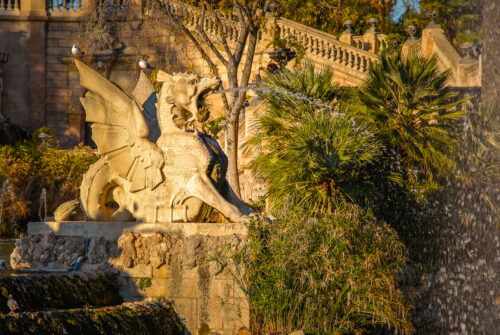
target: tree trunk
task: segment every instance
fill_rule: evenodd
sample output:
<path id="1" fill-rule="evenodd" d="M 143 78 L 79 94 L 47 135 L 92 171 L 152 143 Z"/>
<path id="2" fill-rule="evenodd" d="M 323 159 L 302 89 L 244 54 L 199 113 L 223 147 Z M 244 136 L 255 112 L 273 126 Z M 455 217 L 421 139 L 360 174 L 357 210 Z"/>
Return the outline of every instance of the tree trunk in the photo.
<path id="1" fill-rule="evenodd" d="M 338 33 L 340 31 L 342 24 L 342 10 L 341 6 L 342 4 L 341 0 L 337 0 L 337 10 L 336 14 L 335 23 L 334 33 Z"/>
<path id="2" fill-rule="evenodd" d="M 239 128 L 238 119 L 238 115 L 232 114 L 227 120 L 227 127 L 226 138 L 227 148 L 226 148 L 228 159 L 228 164 L 227 179 L 231 188 L 232 188 L 235 194 L 240 198 L 240 190 L 238 168 L 238 132 Z"/>

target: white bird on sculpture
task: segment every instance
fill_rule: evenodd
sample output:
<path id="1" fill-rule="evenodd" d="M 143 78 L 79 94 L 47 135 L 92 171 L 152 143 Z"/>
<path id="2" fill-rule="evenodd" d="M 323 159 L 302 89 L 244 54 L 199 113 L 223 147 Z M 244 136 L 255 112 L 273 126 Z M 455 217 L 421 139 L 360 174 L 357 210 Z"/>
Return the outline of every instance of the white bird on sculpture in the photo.
<path id="1" fill-rule="evenodd" d="M 139 64 L 140 68 L 145 70 L 146 69 L 154 69 L 154 67 L 153 67 L 145 60 L 141 58 L 139 61 Z"/>
<path id="2" fill-rule="evenodd" d="M 11 311 L 11 313 L 15 312 L 20 309 L 19 305 L 16 300 L 15 301 L 13 297 L 10 293 L 9 298 L 7 302 L 7 305 Z"/>
<path id="3" fill-rule="evenodd" d="M 77 56 L 85 54 L 81 51 L 81 50 L 77 45 L 73 45 L 71 51 L 72 55 L 76 57 Z"/>

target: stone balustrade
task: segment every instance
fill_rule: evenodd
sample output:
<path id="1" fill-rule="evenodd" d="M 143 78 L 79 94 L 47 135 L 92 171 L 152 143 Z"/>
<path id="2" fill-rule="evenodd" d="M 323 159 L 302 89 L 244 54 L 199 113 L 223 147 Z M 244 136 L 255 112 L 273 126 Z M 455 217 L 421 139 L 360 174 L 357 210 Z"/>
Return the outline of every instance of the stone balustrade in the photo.
<path id="1" fill-rule="evenodd" d="M 348 84 L 359 84 L 365 77 L 371 63 L 379 60 L 379 55 L 365 50 L 356 46 L 339 41 L 335 36 L 286 19 L 281 18 L 276 21 L 279 28 L 280 39 L 294 39 L 304 47 L 307 57 L 317 65 L 330 64 L 335 70 L 343 72 L 346 76 L 349 75 L 354 79 L 345 83 Z"/>
<path id="2" fill-rule="evenodd" d="M 85 12 L 89 7 L 90 2 L 94 2 L 97 4 L 104 6 L 104 10 L 115 11 L 124 11 L 128 6 L 130 1 L 124 0 L 106 0 L 108 1 L 100 0 L 46 0 L 47 15 L 57 17 L 71 16 L 76 16 L 76 17 L 85 15 Z"/>
<path id="3" fill-rule="evenodd" d="M 205 12 L 205 19 L 204 26 L 206 34 L 213 36 L 224 36 L 228 43 L 236 43 L 239 36 L 239 18 L 233 13 L 223 13 L 217 17 L 209 12 Z M 195 29 L 200 21 L 202 14 L 201 9 L 176 1 L 165 1 L 165 4 L 171 14 L 181 17 L 184 21 L 189 29 Z M 259 40 L 262 39 L 262 34 L 259 35 Z"/>
<path id="4" fill-rule="evenodd" d="M 84 0 L 47 0 L 47 11 L 51 14 L 55 12 L 73 12 L 80 11 L 84 8 L 83 5 Z M 86 2 L 89 0 L 85 1 Z"/>
<path id="5" fill-rule="evenodd" d="M 6 14 L 3 12 L 18 12 L 21 8 L 21 0 L 11 0 L 3 1 L 5 0 L 0 0 L 0 13 L 2 14 Z"/>
<path id="6" fill-rule="evenodd" d="M 423 30 L 421 38 L 417 39 L 410 38 L 403 46 L 403 53 L 419 53 L 427 57 L 432 55 L 436 55 L 438 59 L 438 63 L 441 70 L 451 69 L 452 73 L 449 85 L 456 87 L 481 87 L 481 56 L 477 59 L 469 57 L 462 57 L 448 40 L 443 31 L 439 25 L 434 24 L 427 27 Z"/>

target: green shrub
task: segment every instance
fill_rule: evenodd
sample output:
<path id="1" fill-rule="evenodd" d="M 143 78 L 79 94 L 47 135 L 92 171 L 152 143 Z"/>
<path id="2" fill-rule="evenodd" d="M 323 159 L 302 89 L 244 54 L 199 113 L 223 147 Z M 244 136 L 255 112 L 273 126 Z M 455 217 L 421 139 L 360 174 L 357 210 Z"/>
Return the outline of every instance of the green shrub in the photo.
<path id="1" fill-rule="evenodd" d="M 90 148 L 80 146 L 70 150 L 62 150 L 57 147 L 52 147 L 54 141 L 49 137 L 45 145 L 36 138 L 14 146 L 0 146 L 0 236 L 13 236 L 22 231 L 29 220 L 40 220 L 39 215 L 44 216 L 44 210 L 39 214 L 41 204 L 40 198 L 43 188 L 46 188 L 47 212 L 49 217 L 58 205 L 65 201 L 79 197 L 79 188 L 83 175 L 97 159 Z"/>
<path id="2" fill-rule="evenodd" d="M 297 329 L 303 329 L 306 333 L 323 334 L 359 333 L 373 325 L 384 325 L 406 333 L 413 332 L 408 317 L 409 309 L 396 285 L 399 270 L 404 265 L 406 254 L 404 246 L 398 239 L 394 231 L 385 224 L 378 223 L 371 214 L 352 204 L 338 205 L 334 213 L 322 217 L 314 216 L 307 212 L 298 212 L 286 214 L 271 224 L 260 222 L 250 223 L 248 242 L 244 248 L 232 256 L 232 261 L 236 266 L 235 274 L 248 297 L 254 330 L 276 331 L 283 335 Z"/>
<path id="3" fill-rule="evenodd" d="M 384 53 L 381 57 L 380 62 L 374 63 L 370 66 L 367 79 L 359 90 L 358 98 L 365 107 L 364 116 L 377 128 L 377 135 L 394 156 L 398 155 L 403 168 L 402 178 L 414 184 L 424 181 L 429 185 L 434 181 L 436 175 L 442 175 L 450 172 L 454 166 L 453 153 L 455 141 L 452 135 L 454 120 L 461 118 L 464 114 L 456 111 L 456 107 L 459 102 L 456 92 L 449 90 L 447 83 L 451 74 L 450 70 L 443 72 L 439 69 L 436 57 L 426 57 L 414 54 L 404 55 L 400 53 L 392 54 Z"/>
<path id="4" fill-rule="evenodd" d="M 267 106 L 254 123 L 255 135 L 246 143 L 247 151 L 252 153 L 250 166 L 254 171 L 256 176 L 267 183 L 269 199 L 274 207 L 295 206 L 299 205 L 312 211 L 327 213 L 334 210 L 334 201 L 346 198 L 356 198 L 363 187 L 362 168 L 378 157 L 379 145 L 366 121 L 356 120 L 338 111 L 337 99 L 341 95 L 337 87 L 332 85 L 333 72 L 329 67 L 317 72 L 310 63 L 290 71 L 286 70 L 270 76 L 259 90 Z"/>
<path id="5" fill-rule="evenodd" d="M 137 284 L 137 285 L 140 290 L 144 290 L 150 287 L 151 287 L 152 283 L 151 278 L 147 277 L 143 277 L 141 278 L 140 278 Z"/>

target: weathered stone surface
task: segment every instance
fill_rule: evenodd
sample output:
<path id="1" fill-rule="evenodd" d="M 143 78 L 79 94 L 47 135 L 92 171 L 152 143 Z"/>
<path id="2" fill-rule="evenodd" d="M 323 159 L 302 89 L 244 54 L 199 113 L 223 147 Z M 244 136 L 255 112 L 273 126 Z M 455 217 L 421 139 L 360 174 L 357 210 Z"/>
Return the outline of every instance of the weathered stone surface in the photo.
<path id="1" fill-rule="evenodd" d="M 58 206 L 56 210 L 54 212 L 54 217 L 56 221 L 65 221 L 70 219 L 72 213 L 79 209 L 79 201 L 77 200 L 69 200 Z"/>
<path id="2" fill-rule="evenodd" d="M 105 269 L 119 272 L 120 292 L 127 300 L 145 299 L 143 297 L 165 297 L 174 301 L 176 312 L 183 318 L 191 334 L 196 335 L 201 327 L 224 334 L 235 334 L 240 327 L 249 324 L 244 294 L 234 281 L 230 271 L 210 260 L 219 247 L 236 250 L 240 248 L 245 235 L 237 235 L 231 232 L 231 227 L 239 224 L 230 224 L 224 229 L 224 225 L 205 223 L 205 232 L 212 231 L 215 235 L 195 233 L 191 234 L 181 230 L 181 223 L 176 230 L 168 232 L 154 232 L 153 228 L 161 225 L 149 224 L 141 232 L 123 231 L 121 235 L 112 239 L 96 234 L 92 235 L 70 236 L 64 234 L 70 230 L 64 226 L 73 225 L 78 226 L 78 222 L 56 222 L 42 227 L 51 227 L 55 230 L 44 234 L 33 233 L 31 226 L 39 224 L 30 223 L 27 236 L 18 240 L 11 261 L 13 268 L 20 269 L 30 268 L 41 269 L 62 269 L 71 270 L 79 257 L 86 257 L 80 265 L 81 270 Z M 109 222 L 82 222 L 92 227 L 100 224 L 102 230 L 94 229 L 93 233 L 106 232 L 106 227 L 114 224 Z M 139 282 L 149 278 L 151 285 L 140 287 Z M 82 232 L 79 227 L 74 232 Z M 135 225 L 144 227 L 144 223 Z M 87 253 L 85 247 L 87 241 L 88 247 Z"/>
<path id="3" fill-rule="evenodd" d="M 89 170 L 83 178 L 80 197 L 82 208 L 88 220 L 121 221 L 142 220 L 152 222 L 165 222 L 192 221 L 200 215 L 203 203 L 213 207 L 233 222 L 248 220 L 248 215 L 255 212 L 233 194 L 225 178 L 227 167 L 227 158 L 215 140 L 198 131 L 198 124 L 204 121 L 201 108 L 205 95 L 219 87 L 221 81 L 188 74 L 170 75 L 162 71 L 158 72 L 157 81 L 163 83 L 158 100 L 157 119 L 162 133 L 156 144 L 148 140 L 149 128 L 139 105 L 115 85 L 88 66 L 75 59 L 80 76 L 80 85 L 89 90 L 81 101 L 86 111 L 86 121 L 94 123 L 92 137 L 102 157 Z M 49 102 L 56 103 L 66 102 L 65 97 L 53 96 Z"/>

